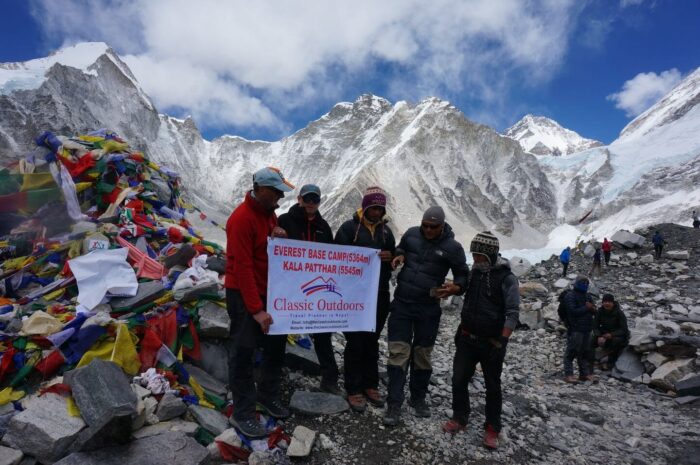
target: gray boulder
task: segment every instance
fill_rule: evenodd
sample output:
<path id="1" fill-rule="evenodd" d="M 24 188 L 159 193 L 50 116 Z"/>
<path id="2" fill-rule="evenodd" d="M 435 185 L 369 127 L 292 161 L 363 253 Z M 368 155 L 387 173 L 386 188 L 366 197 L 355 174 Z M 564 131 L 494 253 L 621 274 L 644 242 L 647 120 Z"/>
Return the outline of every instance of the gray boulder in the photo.
<path id="1" fill-rule="evenodd" d="M 675 390 L 679 396 L 700 396 L 700 374 L 696 374 L 677 382 L 675 385 Z"/>
<path id="2" fill-rule="evenodd" d="M 190 405 L 188 409 L 191 415 L 200 426 L 214 435 L 218 435 L 229 428 L 228 419 L 221 413 L 215 410 L 197 405 Z"/>
<path id="3" fill-rule="evenodd" d="M 129 441 L 131 432 L 132 418 L 137 415 L 137 396 L 131 388 L 129 380 L 118 365 L 112 362 L 95 359 L 88 365 L 68 372 L 64 377 L 64 382 L 71 386 L 73 397 L 80 411 L 83 418 L 90 428 L 90 432 L 83 433 L 90 436 L 90 442 L 106 445 L 112 441 L 116 443 L 124 443 Z"/>
<path id="4" fill-rule="evenodd" d="M 624 230 L 619 230 L 611 237 L 611 241 L 622 246 L 626 248 L 634 248 L 643 246 L 645 242 L 645 238 L 637 234 Z"/>
<path id="5" fill-rule="evenodd" d="M 686 358 L 669 361 L 665 363 L 655 370 L 651 375 L 651 380 L 650 385 L 661 389 L 670 390 L 674 389 L 674 384 L 686 375 L 690 373 L 694 370 L 694 358 Z"/>
<path id="6" fill-rule="evenodd" d="M 510 262 L 511 270 L 517 277 L 521 276 L 528 272 L 532 268 L 532 264 L 526 259 L 521 257 L 513 257 L 508 261 Z"/>
<path id="7" fill-rule="evenodd" d="M 2 446 L 0 446 L 0 465 L 18 465 L 24 456 L 24 454 L 19 450 L 10 448 Z"/>
<path id="8" fill-rule="evenodd" d="M 195 378 L 205 391 L 223 398 L 225 398 L 228 390 L 227 385 L 212 376 L 207 372 L 196 366 L 185 362 L 183 366 L 188 373 L 195 377 Z M 220 360 L 219 363 L 226 363 L 226 360 Z"/>
<path id="9" fill-rule="evenodd" d="M 35 457 L 41 461 L 51 463 L 61 458 L 76 439 L 79 433 L 86 425 L 81 417 L 73 417 L 68 414 L 66 401 L 58 395 L 52 394 L 46 394 L 35 399 L 28 408 L 14 416 L 10 421 L 3 442 L 11 446 Z"/>
<path id="10" fill-rule="evenodd" d="M 3 437 L 7 430 L 8 425 L 11 419 L 17 412 L 11 403 L 0 406 L 0 439 Z"/>
<path id="11" fill-rule="evenodd" d="M 200 348 L 202 355 L 201 359 L 193 363 L 220 382 L 227 385 L 229 381 L 228 376 L 228 351 L 226 342 L 218 339 L 212 339 L 210 340 L 201 340 Z"/>
<path id="12" fill-rule="evenodd" d="M 206 448 L 197 443 L 194 439 L 181 432 L 166 432 L 158 435 L 136 440 L 128 445 L 104 448 L 99 450 L 88 452 L 76 452 L 55 463 L 54 465 L 206 465 L 211 462 Z"/>
<path id="13" fill-rule="evenodd" d="M 290 408 L 295 411 L 309 416 L 324 415 L 330 415 L 340 413 L 348 410 L 349 406 L 346 400 L 340 396 L 322 392 L 295 391 L 290 401 Z"/>
<path id="14" fill-rule="evenodd" d="M 519 291 L 521 296 L 526 297 L 545 297 L 548 295 L 548 291 L 545 286 L 538 282 L 534 282 L 533 281 L 522 283 L 519 287 Z"/>
<path id="15" fill-rule="evenodd" d="M 132 433 L 133 438 L 138 439 L 158 435 L 168 431 L 182 432 L 188 436 L 194 437 L 199 427 L 198 423 L 178 419 L 174 419 L 170 421 L 166 421 L 144 427 Z"/>
<path id="16" fill-rule="evenodd" d="M 316 432 L 303 426 L 298 426 L 294 429 L 291 443 L 287 451 L 287 455 L 291 457 L 305 457 L 309 455 L 316 437 Z"/>
<path id="17" fill-rule="evenodd" d="M 688 260 L 690 257 L 689 252 L 685 250 L 681 251 L 682 250 L 671 250 L 673 251 L 668 251 L 666 252 L 666 256 L 672 259 L 681 260 Z"/>
<path id="18" fill-rule="evenodd" d="M 612 375 L 613 377 L 627 381 L 631 381 L 636 378 L 642 376 L 645 372 L 644 366 L 641 361 L 640 357 L 636 352 L 629 348 L 625 348 L 619 357 L 612 371 Z"/>
<path id="19" fill-rule="evenodd" d="M 181 416 L 187 411 L 187 407 L 183 401 L 179 398 L 167 392 L 161 399 L 155 413 L 159 420 L 160 421 L 166 421 Z"/>
<path id="20" fill-rule="evenodd" d="M 218 338 L 227 338 L 229 335 L 231 322 L 227 310 L 210 301 L 208 301 L 198 309 L 200 331 L 199 335 L 203 337 Z"/>

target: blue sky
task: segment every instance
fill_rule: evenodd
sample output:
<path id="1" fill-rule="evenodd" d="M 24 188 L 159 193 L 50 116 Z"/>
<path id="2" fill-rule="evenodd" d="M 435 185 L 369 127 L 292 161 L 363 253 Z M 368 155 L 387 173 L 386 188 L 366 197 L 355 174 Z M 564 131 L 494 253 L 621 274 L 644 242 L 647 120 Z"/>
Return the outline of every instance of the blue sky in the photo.
<path id="1" fill-rule="evenodd" d="M 585 136 L 610 143 L 626 124 L 700 64 L 700 3 L 696 0 L 460 0 L 402 0 L 337 2 L 320 0 L 252 2 L 237 0 L 224 4 L 211 0 L 3 0 L 0 18 L 0 62 L 21 61 L 44 56 L 60 46 L 81 41 L 106 41 L 122 56 L 161 111 L 176 116 L 192 115 L 207 139 L 224 133 L 274 141 L 297 130 L 328 111 L 336 101 L 353 101 L 362 93 L 374 93 L 390 100 L 416 102 L 431 95 L 450 101 L 472 119 L 502 131 L 528 112 L 548 116 Z"/>

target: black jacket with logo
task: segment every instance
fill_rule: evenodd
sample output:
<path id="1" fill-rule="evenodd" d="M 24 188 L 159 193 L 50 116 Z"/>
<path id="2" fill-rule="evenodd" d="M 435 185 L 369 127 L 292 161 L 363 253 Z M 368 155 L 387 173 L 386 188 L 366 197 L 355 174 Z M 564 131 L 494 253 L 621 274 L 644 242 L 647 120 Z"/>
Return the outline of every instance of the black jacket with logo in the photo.
<path id="1" fill-rule="evenodd" d="M 285 213 L 279 216 L 277 225 L 286 231 L 289 239 L 301 240 L 314 242 L 327 243 L 333 243 L 333 233 L 328 223 L 324 220 L 318 211 L 313 220 L 309 220 L 303 207 L 295 204 Z"/>

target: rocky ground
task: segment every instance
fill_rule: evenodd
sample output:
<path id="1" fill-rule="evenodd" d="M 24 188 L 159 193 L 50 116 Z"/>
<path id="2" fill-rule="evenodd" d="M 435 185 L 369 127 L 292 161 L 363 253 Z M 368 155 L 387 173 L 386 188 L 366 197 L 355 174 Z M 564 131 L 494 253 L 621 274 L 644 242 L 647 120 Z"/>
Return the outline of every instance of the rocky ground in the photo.
<path id="1" fill-rule="evenodd" d="M 560 278 L 561 268 L 555 258 L 536 266 L 520 278 L 521 283 L 528 281 L 541 283 L 547 291 L 539 295 L 530 293 L 523 298 L 524 313 L 539 308 L 538 329 L 522 328 L 515 332 L 509 347 L 503 374 L 504 398 L 504 427 L 499 451 L 492 452 L 481 447 L 484 400 L 483 381 L 478 370 L 472 385 L 473 411 L 467 432 L 453 437 L 442 432 L 440 426 L 451 414 L 451 364 L 454 351 L 453 333 L 459 321 L 458 310 L 446 309 L 433 355 L 435 368 L 429 393 L 434 415 L 428 419 L 414 418 L 409 407 L 404 405 L 401 425 L 393 430 L 382 425 L 383 410 L 371 407 L 363 414 L 348 412 L 332 417 L 311 418 L 295 416 L 288 420 L 288 430 L 300 423 L 322 434 L 311 455 L 300 463 L 377 464 L 440 464 L 475 463 L 482 464 L 515 463 L 695 464 L 700 463 L 700 401 L 679 405 L 674 392 L 651 388 L 642 382 L 623 381 L 596 371 L 600 381 L 569 385 L 563 382 L 562 363 L 565 341 L 556 319 L 556 297 L 561 290 L 553 285 Z M 683 250 L 689 253 L 689 260 L 662 259 L 645 263 L 640 258 L 653 252 L 650 243 L 634 250 L 615 249 L 612 264 L 594 281 L 600 292 L 611 292 L 618 297 L 632 327 L 639 316 L 674 324 L 672 318 L 700 311 L 700 231 L 674 225 L 659 225 L 668 243 L 667 250 Z M 569 277 L 589 272 L 591 260 L 580 253 L 573 256 Z M 318 383 L 315 379 L 292 374 L 287 389 L 311 389 Z M 700 325 L 683 328 L 680 333 L 699 334 Z M 695 358 L 692 371 L 700 371 L 700 366 Z M 649 240 L 654 231 L 641 231 Z M 651 292 L 640 284 L 655 286 Z"/>
<path id="2" fill-rule="evenodd" d="M 697 357 L 700 344 L 700 231 L 675 225 L 660 225 L 670 252 L 657 261 L 650 255 L 653 230 L 639 231 L 647 240 L 640 248 L 614 250 L 612 263 L 594 280 L 593 293 L 614 293 L 626 313 L 632 333 L 629 350 L 620 360 L 613 372 L 596 372 L 599 380 L 571 385 L 563 382 L 562 363 L 565 339 L 556 311 L 558 294 L 579 274 L 590 272 L 591 259 L 581 251 L 574 254 L 568 277 L 563 278 L 557 257 L 532 267 L 517 262 L 521 287 L 521 325 L 511 338 L 503 371 L 504 407 L 500 449 L 492 452 L 481 446 L 485 389 L 479 368 L 471 384 L 473 410 L 467 431 L 453 436 L 443 433 L 440 425 L 451 416 L 451 365 L 454 352 L 453 334 L 459 322 L 458 304 L 445 305 L 438 339 L 433 354 L 434 370 L 429 393 L 432 418 L 416 418 L 405 404 L 399 427 L 389 429 L 381 424 L 384 410 L 370 406 L 363 415 L 347 411 L 331 415 L 311 416 L 296 413 L 282 425 L 293 438 L 289 450 L 300 457 L 288 458 L 286 448 L 254 452 L 247 461 L 252 465 L 280 463 L 319 464 L 497 464 L 501 463 L 700 464 L 700 362 Z M 129 389 L 129 380 L 112 372 L 115 367 L 106 362 L 88 365 L 80 375 L 64 376 L 86 423 L 68 414 L 65 400 L 52 394 L 23 398 L 25 412 L 17 413 L 10 404 L 0 407 L 0 436 L 6 432 L 0 451 L 0 465 L 45 463 L 76 464 L 188 464 L 223 463 L 216 442 L 207 449 L 196 443 L 209 443 L 216 434 L 222 442 L 239 447 L 243 444 L 219 411 L 194 405 L 187 406 L 179 399 L 167 394 L 158 401 L 155 392 L 131 385 L 138 399 L 137 418 L 116 407 L 133 401 L 118 398 Z M 202 369 L 186 364 L 187 371 L 197 378 L 207 392 L 226 397 L 225 349 L 218 338 L 204 338 Z M 292 347 L 284 382 L 284 399 L 317 389 L 319 378 L 299 370 L 314 371 L 312 351 Z M 131 428 L 132 443 L 107 450 L 101 441 Z M 342 362 L 343 335 L 333 336 L 338 362 Z M 385 366 L 386 334 L 381 338 L 381 366 Z M 310 438 L 316 437 L 311 447 L 299 441 L 306 433 Z M 268 449 L 264 443 L 256 443 L 254 449 Z M 72 450 L 88 450 L 64 456 Z M 117 382 L 125 385 L 115 393 Z M 37 462 L 31 455 L 45 457 Z"/>

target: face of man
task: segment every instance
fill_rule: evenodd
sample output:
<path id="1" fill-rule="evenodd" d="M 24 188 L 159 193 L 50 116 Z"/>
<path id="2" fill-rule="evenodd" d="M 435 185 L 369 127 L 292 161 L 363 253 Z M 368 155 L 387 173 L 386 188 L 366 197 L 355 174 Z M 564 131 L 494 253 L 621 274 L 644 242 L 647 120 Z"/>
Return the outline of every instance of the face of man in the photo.
<path id="1" fill-rule="evenodd" d="M 380 221 L 385 211 L 384 207 L 378 206 L 371 206 L 364 210 L 364 217 L 371 223 L 376 223 Z"/>
<path id="2" fill-rule="evenodd" d="M 610 301 L 604 301 L 603 300 L 602 305 L 605 310 L 611 311 L 614 307 L 614 302 Z"/>
<path id="3" fill-rule="evenodd" d="M 481 254 L 472 254 L 473 259 L 475 264 L 478 263 L 489 263 L 489 261 L 487 257 Z"/>
<path id="4" fill-rule="evenodd" d="M 265 209 L 269 211 L 273 211 L 279 207 L 278 201 L 284 197 L 284 192 L 278 189 L 268 186 L 258 186 L 254 188 L 255 197 L 263 207 Z"/>
<path id="5" fill-rule="evenodd" d="M 297 197 L 298 202 L 299 206 L 305 210 L 307 217 L 312 218 L 315 216 L 319 208 L 321 199 L 317 194 L 313 193 L 307 193 L 306 195 Z"/>
<path id="6" fill-rule="evenodd" d="M 431 240 L 436 238 L 440 236 L 443 230 L 443 224 L 429 221 L 423 221 L 421 224 L 421 230 L 423 234 L 426 239 Z"/>

